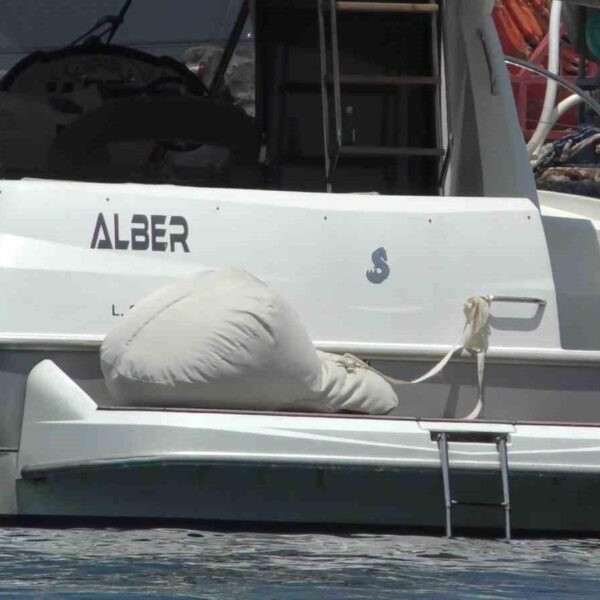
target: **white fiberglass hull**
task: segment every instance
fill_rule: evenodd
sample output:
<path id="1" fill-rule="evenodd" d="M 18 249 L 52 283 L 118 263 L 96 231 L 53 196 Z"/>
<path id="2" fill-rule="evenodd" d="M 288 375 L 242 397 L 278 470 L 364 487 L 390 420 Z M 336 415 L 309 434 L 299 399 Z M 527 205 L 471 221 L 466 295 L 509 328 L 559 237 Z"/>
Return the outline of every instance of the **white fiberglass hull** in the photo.
<path id="1" fill-rule="evenodd" d="M 52 363 L 47 361 L 35 368 L 29 378 L 21 438 L 14 468 L 14 513 L 25 516 L 158 518 L 270 523 L 298 523 L 442 528 L 446 522 L 437 433 L 449 432 L 452 441 L 449 446 L 453 498 L 470 503 L 500 503 L 502 492 L 496 436 L 507 438 L 513 530 L 527 531 L 600 531 L 600 476 L 600 427 L 516 424 L 371 417 L 198 412 L 153 410 L 99 409 L 93 401 Z M 497 528 L 504 524 L 502 507 L 455 507 L 454 527 Z"/>
<path id="2" fill-rule="evenodd" d="M 0 449 L 0 514 L 31 516 L 176 518 L 209 520 L 443 527 L 444 498 L 436 434 L 458 426 L 471 440 L 450 444 L 452 496 L 462 501 L 498 503 L 502 493 L 495 436 L 507 436 L 513 527 L 520 530 L 600 531 L 597 501 L 600 484 L 600 409 L 597 400 L 600 383 L 600 296 L 596 276 L 600 259 L 596 231 L 589 220 L 541 216 L 530 200 L 514 198 L 418 198 L 312 194 L 34 181 L 3 182 L 0 210 L 0 282 L 5 293 L 0 309 Z M 477 423 L 456 422 L 472 410 L 477 395 L 473 358 L 457 357 L 434 381 L 399 388 L 400 411 L 392 418 L 110 410 L 97 408 L 110 403 L 98 365 L 97 348 L 104 336 L 137 300 L 173 277 L 230 265 L 248 269 L 284 294 L 297 309 L 315 345 L 324 350 L 355 353 L 396 378 L 410 379 L 421 375 L 449 349 L 464 325 L 463 300 L 478 294 L 540 299 L 543 303 L 495 303 L 490 320 L 490 348 L 486 359 L 484 419 Z M 497 527 L 504 521 L 500 508 L 455 507 L 455 526 Z M 385 248 L 388 265 L 376 265 L 372 255 Z M 47 357 L 59 363 L 68 376 L 47 362 L 32 368 Z M 382 276 L 376 283 L 368 276 L 374 269 Z"/>

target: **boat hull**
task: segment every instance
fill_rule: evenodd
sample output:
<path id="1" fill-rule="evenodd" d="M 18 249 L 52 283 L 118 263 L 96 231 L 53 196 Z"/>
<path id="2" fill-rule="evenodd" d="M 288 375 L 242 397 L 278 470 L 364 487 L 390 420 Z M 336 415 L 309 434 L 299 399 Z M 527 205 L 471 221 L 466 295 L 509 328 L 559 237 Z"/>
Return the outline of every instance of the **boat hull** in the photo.
<path id="1" fill-rule="evenodd" d="M 600 532 L 600 427 L 590 426 L 381 417 L 172 410 L 100 409 L 91 398 L 50 360 L 36 366 L 28 378 L 21 436 L 13 474 L 14 514 L 29 517 L 192 519 L 204 521 L 412 528 L 441 528 L 445 526 L 445 502 L 439 446 L 439 434 L 448 433 L 451 495 L 459 504 L 452 509 L 454 529 L 497 530 L 504 522 L 498 440 L 507 440 L 513 530 L 528 532 Z"/>
<path id="2" fill-rule="evenodd" d="M 356 467 L 208 462 L 183 465 L 165 462 L 142 466 L 116 466 L 102 469 L 84 468 L 18 481 L 17 494 L 20 515 L 89 518 L 129 518 L 195 520 L 206 522 L 338 526 L 413 528 L 435 529 L 441 533 L 445 527 L 445 511 L 441 472 L 439 468 L 400 468 Z M 565 472 L 537 473 L 512 471 L 510 477 L 512 531 L 525 533 L 558 532 L 600 532 L 600 480 L 596 474 L 577 474 Z M 456 506 L 453 510 L 453 530 L 474 530 L 504 533 L 504 508 L 499 505 L 502 495 L 498 470 L 452 469 L 451 478 L 454 497 L 462 502 L 499 504 L 497 506 Z"/>

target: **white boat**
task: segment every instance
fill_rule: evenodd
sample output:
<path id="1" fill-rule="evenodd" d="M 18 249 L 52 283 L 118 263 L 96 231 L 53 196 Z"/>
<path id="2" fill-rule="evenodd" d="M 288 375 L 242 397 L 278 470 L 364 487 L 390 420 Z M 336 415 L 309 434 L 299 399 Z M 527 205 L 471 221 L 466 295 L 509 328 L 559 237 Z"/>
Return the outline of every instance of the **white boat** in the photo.
<path id="1" fill-rule="evenodd" d="M 0 399 L 0 514 L 11 517 L 136 518 L 407 527 L 500 529 L 504 532 L 600 532 L 600 248 L 593 213 L 543 214 L 517 119 L 510 85 L 487 1 L 387 2 L 284 0 L 198 4 L 213 9 L 213 22 L 232 23 L 230 39 L 208 86 L 174 59 L 153 57 L 147 35 L 159 30 L 158 48 L 189 46 L 198 18 L 174 13 L 171 1 L 115 2 L 114 16 L 70 46 L 66 25 L 87 27 L 94 2 L 73 3 L 72 19 L 65 20 L 61 7 L 41 13 L 33 0 L 0 8 L 1 32 L 10 43 L 39 30 L 44 51 L 23 54 L 0 81 Z M 458 351 L 442 372 L 425 383 L 397 387 L 399 407 L 386 416 L 116 407 L 100 370 L 98 351 L 106 333 L 144 296 L 173 278 L 227 265 L 249 270 L 282 294 L 296 307 L 317 349 L 356 355 L 393 377 L 411 380 L 426 372 L 453 347 L 464 326 L 463 301 L 481 295 L 491 301 L 482 408 L 477 419 L 466 419 L 478 400 L 477 358 Z M 247 29 L 248 11 L 252 16 L 256 84 L 235 82 L 227 66 Z M 181 25 L 181 33 L 159 33 L 163 22 Z M 198 42 L 224 35 L 221 29 L 199 35 Z"/>

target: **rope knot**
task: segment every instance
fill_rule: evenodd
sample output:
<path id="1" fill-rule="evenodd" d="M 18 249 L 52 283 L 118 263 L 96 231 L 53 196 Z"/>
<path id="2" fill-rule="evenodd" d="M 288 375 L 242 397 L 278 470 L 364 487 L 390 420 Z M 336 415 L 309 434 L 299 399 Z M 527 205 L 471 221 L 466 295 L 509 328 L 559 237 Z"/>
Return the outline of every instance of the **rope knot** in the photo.
<path id="1" fill-rule="evenodd" d="M 351 354 L 347 353 L 343 355 L 336 358 L 336 363 L 341 366 L 345 369 L 347 373 L 353 373 L 357 372 L 361 368 L 370 369 L 369 365 L 357 357 Z"/>
<path id="2" fill-rule="evenodd" d="M 463 348 L 471 354 L 476 354 L 488 351 L 489 341 L 489 316 L 491 300 L 490 296 L 474 296 L 469 298 L 464 302 L 463 309 L 466 319 L 463 342 Z"/>

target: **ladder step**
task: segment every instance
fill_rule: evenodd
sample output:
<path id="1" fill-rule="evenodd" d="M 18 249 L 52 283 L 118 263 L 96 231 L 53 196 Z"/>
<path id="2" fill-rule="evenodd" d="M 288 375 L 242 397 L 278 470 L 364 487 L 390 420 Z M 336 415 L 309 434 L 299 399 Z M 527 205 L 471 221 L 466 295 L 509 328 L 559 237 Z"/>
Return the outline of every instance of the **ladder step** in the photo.
<path id="1" fill-rule="evenodd" d="M 438 12 L 439 8 L 437 4 L 433 3 L 418 3 L 408 2 L 404 3 L 392 2 L 376 2 L 354 1 L 338 1 L 336 4 L 338 12 L 386 12 L 409 13 L 420 13 L 433 14 Z"/>
<path id="2" fill-rule="evenodd" d="M 438 77 L 434 76 L 408 75 L 342 75 L 340 78 L 340 84 L 351 85 L 378 86 L 424 85 L 436 85 L 439 81 Z"/>
<path id="3" fill-rule="evenodd" d="M 418 156 L 441 157 L 444 155 L 444 150 L 440 148 L 408 147 L 376 146 L 342 146 L 340 149 L 340 155 L 350 157 L 384 157 L 407 156 Z"/>
<path id="4" fill-rule="evenodd" d="M 503 502 L 497 503 L 499 502 L 464 502 L 455 500 L 451 500 L 453 506 L 479 507 L 489 507 L 494 508 L 505 509 L 505 505 Z"/>
<path id="5" fill-rule="evenodd" d="M 369 88 L 380 87 L 394 88 L 402 86 L 436 86 L 440 80 L 434 76 L 404 75 L 393 76 L 381 75 L 376 76 L 356 75 L 341 75 L 340 86 Z M 281 85 L 281 89 L 293 93 L 319 93 L 322 85 L 318 82 L 304 81 L 297 80 L 295 81 L 287 81 Z M 332 85 L 333 83 L 330 79 L 327 84 Z"/>

